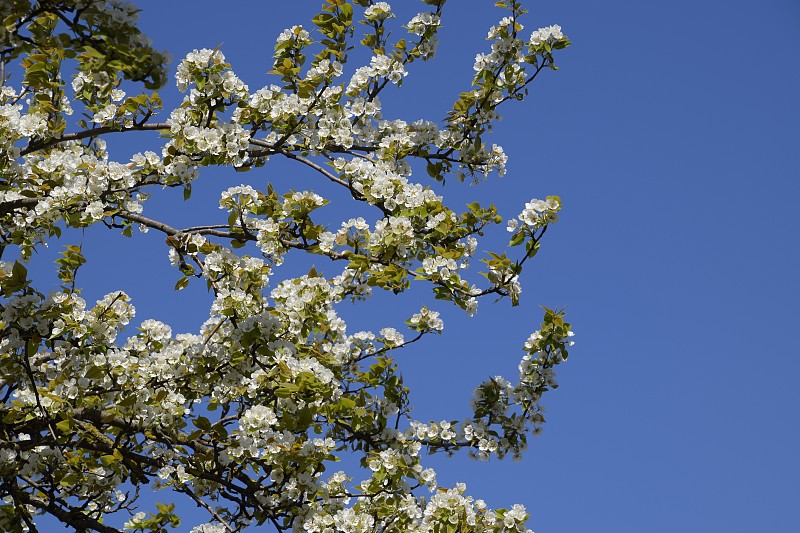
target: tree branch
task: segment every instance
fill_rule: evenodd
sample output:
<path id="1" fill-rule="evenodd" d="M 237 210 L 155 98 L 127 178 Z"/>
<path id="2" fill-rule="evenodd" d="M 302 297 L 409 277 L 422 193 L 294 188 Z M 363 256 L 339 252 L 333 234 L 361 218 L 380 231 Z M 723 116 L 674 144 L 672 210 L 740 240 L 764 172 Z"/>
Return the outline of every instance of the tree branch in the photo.
<path id="1" fill-rule="evenodd" d="M 65 134 L 58 138 L 54 138 L 41 142 L 32 142 L 19 152 L 23 156 L 35 151 L 47 148 L 63 142 L 99 136 L 103 134 L 131 131 L 168 130 L 172 126 L 167 123 L 153 123 L 151 124 L 143 124 L 120 128 L 113 126 L 105 126 L 77 132 Z"/>
<path id="2" fill-rule="evenodd" d="M 72 527 L 77 531 L 84 531 L 89 530 L 96 531 L 100 533 L 124 533 L 123 531 L 106 525 L 80 511 L 70 506 L 65 502 L 57 502 L 69 507 L 68 511 L 59 506 L 55 500 L 50 499 L 46 502 L 30 495 L 23 491 L 19 491 L 15 494 L 27 504 L 47 513 L 51 514 L 65 524 Z M 24 480 L 44 495 L 48 492 L 30 479 L 23 477 Z"/>

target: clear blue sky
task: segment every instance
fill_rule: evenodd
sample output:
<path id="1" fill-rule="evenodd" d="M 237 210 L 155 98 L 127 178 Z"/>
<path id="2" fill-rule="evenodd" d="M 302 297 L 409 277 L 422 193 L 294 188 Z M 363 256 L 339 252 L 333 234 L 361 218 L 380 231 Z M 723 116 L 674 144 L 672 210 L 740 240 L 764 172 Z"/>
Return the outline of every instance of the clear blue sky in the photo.
<path id="1" fill-rule="evenodd" d="M 521 463 L 434 458 L 443 484 L 466 481 L 472 493 L 496 507 L 525 503 L 536 533 L 800 532 L 799 326 L 800 254 L 798 247 L 800 182 L 800 4 L 794 1 L 679 0 L 670 2 L 564 0 L 529 3 L 525 33 L 557 22 L 575 44 L 556 57 L 561 69 L 537 80 L 526 103 L 508 106 L 494 138 L 510 157 L 508 174 L 473 187 L 452 182 L 442 192 L 455 208 L 472 199 L 492 199 L 504 215 L 515 215 L 527 199 L 559 193 L 565 204 L 561 222 L 549 231 L 537 260 L 523 276 L 523 306 L 484 302 L 473 320 L 447 311 L 445 334 L 399 356 L 421 420 L 464 417 L 472 387 L 491 374 L 513 375 L 522 343 L 541 317 L 537 305 L 566 306 L 578 336 L 569 362 L 559 370 L 560 389 L 544 398 L 549 422 Z M 172 2 L 140 0 L 142 28 L 177 60 L 193 48 L 219 46 L 252 91 L 275 80 L 267 78 L 275 36 L 285 27 L 308 21 L 320 2 Z M 475 53 L 485 51 L 485 31 L 504 14 L 489 0 L 451 0 L 446 9 L 439 56 L 433 63 L 413 66 L 402 90 L 384 98 L 385 114 L 409 120 L 442 118 L 459 91 L 467 89 Z M 105 257 L 82 279 L 104 285 L 86 293 L 88 298 L 121 287 L 133 295 L 140 319 L 155 317 L 174 324 L 176 330 L 196 328 L 208 312 L 202 291 L 174 296 L 170 289 L 178 277 L 169 269 L 162 238 L 152 233 L 129 241 L 101 241 Z M 255 185 L 270 180 L 286 189 L 313 187 L 312 177 L 266 167 L 244 175 L 204 173 L 186 217 L 197 216 L 204 199 L 217 219 L 216 193 L 244 177 Z M 367 321 L 357 308 L 342 311 L 358 327 L 378 328 L 404 316 L 415 302 L 375 298 Z M 148 204 L 169 223 L 181 223 L 170 204 L 178 195 Z M 420 2 L 397 0 L 391 4 L 405 15 L 426 7 Z M 163 93 L 168 104 L 177 93 L 172 83 Z"/>

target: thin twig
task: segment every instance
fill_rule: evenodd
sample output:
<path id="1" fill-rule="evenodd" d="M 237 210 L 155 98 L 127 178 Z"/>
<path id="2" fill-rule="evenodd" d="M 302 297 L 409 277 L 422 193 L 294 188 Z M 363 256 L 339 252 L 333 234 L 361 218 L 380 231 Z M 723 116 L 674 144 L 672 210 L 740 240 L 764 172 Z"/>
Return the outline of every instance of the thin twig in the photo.
<path id="1" fill-rule="evenodd" d="M 349 189 L 352 190 L 351 186 L 346 182 L 332 174 L 321 166 L 306 158 L 295 154 L 291 152 L 279 152 L 284 156 L 302 163 L 310 167 L 319 172 L 331 181 Z"/>
<path id="2" fill-rule="evenodd" d="M 192 491 L 187 487 L 183 486 L 179 488 L 179 491 L 189 496 L 196 502 L 198 506 L 205 508 L 216 520 L 226 527 L 227 530 L 232 533 L 235 533 L 235 529 L 227 522 L 209 505 L 201 499 Z"/>

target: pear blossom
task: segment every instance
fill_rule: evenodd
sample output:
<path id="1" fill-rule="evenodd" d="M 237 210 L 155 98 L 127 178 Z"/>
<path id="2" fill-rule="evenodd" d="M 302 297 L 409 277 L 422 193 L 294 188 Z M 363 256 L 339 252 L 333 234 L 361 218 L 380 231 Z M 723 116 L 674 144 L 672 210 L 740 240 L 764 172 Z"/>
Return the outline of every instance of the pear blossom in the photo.
<path id="1" fill-rule="evenodd" d="M 329 4 L 310 26 L 291 25 L 276 37 L 270 83 L 250 89 L 220 49 L 195 48 L 178 62 L 173 81 L 182 101 L 168 110 L 154 90 L 165 85 L 167 59 L 136 26 L 139 11 L 128 2 L 64 2 L 51 6 L 60 34 L 42 39 L 41 14 L 24 1 L 0 8 L 9 29 L 3 44 L 25 72 L 25 86 L 15 86 L 13 74 L 0 89 L 0 221 L 8 253 L 0 263 L 0 392 L 4 397 L 0 471 L 14 489 L 1 494 L 0 529 L 35 524 L 48 513 L 77 530 L 156 531 L 179 524 L 181 510 L 166 502 L 151 507 L 140 494 L 152 487 L 167 499 L 180 492 L 201 505 L 192 533 L 239 531 L 263 521 L 296 531 L 525 531 L 529 513 L 519 504 L 494 511 L 460 484 L 439 487 L 435 470 L 426 465 L 429 453 L 464 454 L 475 459 L 520 458 L 544 424 L 542 395 L 558 386 L 555 367 L 567 360 L 574 334 L 562 311 L 545 308 L 542 323 L 525 341 L 513 380 L 497 375 L 475 386 L 466 418 L 428 421 L 413 419 L 412 393 L 403 382 L 404 355 L 430 334 L 443 334 L 446 305 L 475 316 L 481 298 L 520 300 L 524 268 L 563 206 L 557 195 L 528 201 L 519 215 L 507 221 L 514 256 L 489 251 L 485 233 L 504 219 L 495 206 L 474 202 L 462 207 L 446 201 L 441 182 L 505 174 L 509 155 L 488 137 L 507 101 L 523 100 L 535 69 L 553 65 L 553 53 L 569 44 L 559 26 L 540 27 L 525 43 L 520 38 L 522 8 L 514 2 L 489 33 L 490 43 L 474 57 L 473 85 L 459 92 L 452 112 L 442 121 L 397 116 L 382 93 L 413 75 L 413 61 L 434 57 L 444 2 L 429 1 L 431 12 L 418 14 L 405 24 L 406 37 L 396 42 L 395 13 L 387 2 Z M 132 237 L 135 227 L 143 234 L 125 242 L 134 250 L 143 242 L 166 247 L 166 255 L 131 253 L 156 288 L 158 264 L 173 271 L 175 291 L 195 292 L 209 304 L 201 325 L 170 322 L 166 305 L 154 317 L 136 315 L 136 294 L 112 288 L 90 299 L 96 280 L 84 274 L 83 264 L 99 260 L 91 240 L 98 230 Z M 213 168 L 252 172 L 243 179 L 217 183 L 219 211 L 154 209 L 149 200 L 179 188 L 187 200 Z M 359 329 L 352 327 L 350 308 L 402 293 L 425 301 L 404 323 L 390 320 L 391 313 L 364 313 Z M 30 266 L 47 246 L 59 250 L 52 282 Z M 151 149 L 123 155 L 111 137 L 151 136 Z M 260 168 L 279 158 L 297 166 L 298 174 L 264 174 Z M 365 56 L 350 51 L 356 37 L 354 22 L 367 28 Z M 331 473 L 330 466 L 349 453 L 363 465 Z"/>

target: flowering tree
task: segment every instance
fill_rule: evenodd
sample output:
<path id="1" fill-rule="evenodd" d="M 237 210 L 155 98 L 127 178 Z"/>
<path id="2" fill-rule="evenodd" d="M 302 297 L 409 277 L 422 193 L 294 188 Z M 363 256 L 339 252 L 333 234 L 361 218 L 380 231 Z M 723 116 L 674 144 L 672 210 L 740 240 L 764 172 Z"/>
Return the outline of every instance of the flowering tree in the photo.
<path id="1" fill-rule="evenodd" d="M 181 523 L 171 491 L 187 496 L 208 516 L 193 532 L 234 532 L 265 522 L 282 531 L 524 531 L 528 515 L 522 506 L 493 510 L 465 493 L 465 486 L 437 487 L 435 472 L 422 466 L 425 453 L 463 451 L 476 458 L 519 456 L 543 422 L 539 403 L 542 393 L 555 387 L 553 366 L 566 359 L 572 333 L 561 312 L 546 309 L 540 329 L 528 337 L 514 383 L 497 376 L 477 386 L 468 420 L 436 423 L 413 420 L 409 396 L 394 358 L 396 350 L 444 329 L 438 313 L 424 306 L 399 329 L 350 333 L 336 311 L 341 302 L 365 300 L 373 290 L 404 292 L 412 283 L 430 285 L 435 298 L 475 314 L 481 296 L 506 297 L 516 306 L 520 292 L 519 276 L 562 206 L 558 197 L 530 201 L 507 225 L 516 254 L 492 253 L 481 259 L 483 284 L 469 282 L 467 269 L 486 226 L 503 222 L 494 207 L 471 202 L 462 213 L 447 207 L 432 188 L 412 180 L 412 171 L 426 171 L 433 183 L 504 173 L 504 150 L 484 141 L 504 102 L 522 99 L 541 70 L 555 69 L 553 53 L 569 44 L 558 26 L 543 27 L 524 39 L 519 19 L 525 11 L 517 0 L 498 1 L 506 16 L 488 31 L 491 50 L 476 57 L 472 87 L 460 94 L 444 122 L 385 120 L 379 95 L 388 84 L 401 85 L 412 63 L 433 58 L 445 0 L 423 0 L 430 7 L 405 24 L 406 37 L 390 41 L 393 13 L 387 2 L 327 0 L 307 28 L 295 25 L 279 35 L 274 47 L 273 84 L 253 91 L 233 73 L 220 50 L 195 50 L 179 63 L 175 78 L 185 97 L 178 108 L 164 113 L 156 90 L 166 82 L 165 59 L 136 28 L 136 8 L 113 0 L 6 0 L 0 4 L 0 65 L 0 254 L 0 382 L 0 530 L 36 531 L 37 517 L 48 514 L 77 531 L 117 532 L 114 516 L 129 531 L 164 531 Z M 119 290 L 88 306 L 76 284 L 76 272 L 86 262 L 80 246 L 67 245 L 56 265 L 62 287 L 45 295 L 29 276 L 25 264 L 35 249 L 95 223 L 128 236 L 136 229 L 161 234 L 179 278 L 175 290 L 200 282 L 214 295 L 208 319 L 196 334 L 174 334 L 166 323 L 146 319 L 132 336 L 119 335 L 135 314 L 130 298 Z M 327 226 L 315 222 L 315 212 L 329 202 L 317 192 L 284 190 L 275 182 L 260 191 L 248 185 L 231 186 L 218 200 L 228 217 L 187 228 L 144 214 L 145 199 L 166 187 L 183 188 L 187 198 L 205 166 L 254 170 L 276 157 L 286 158 L 318 174 L 321 187 L 341 188 L 372 215 Z M 161 135 L 161 154 L 147 151 L 120 162 L 108 152 L 104 138 L 147 129 Z M 291 272 L 284 258 L 302 253 L 326 257 L 331 271 Z M 360 458 L 363 475 L 329 470 L 343 453 Z M 369 63 L 351 70 L 345 64 L 354 39 L 369 52 Z M 140 513 L 139 490 L 150 485 L 164 502 Z M 70 118 L 76 108 L 85 118 Z"/>

